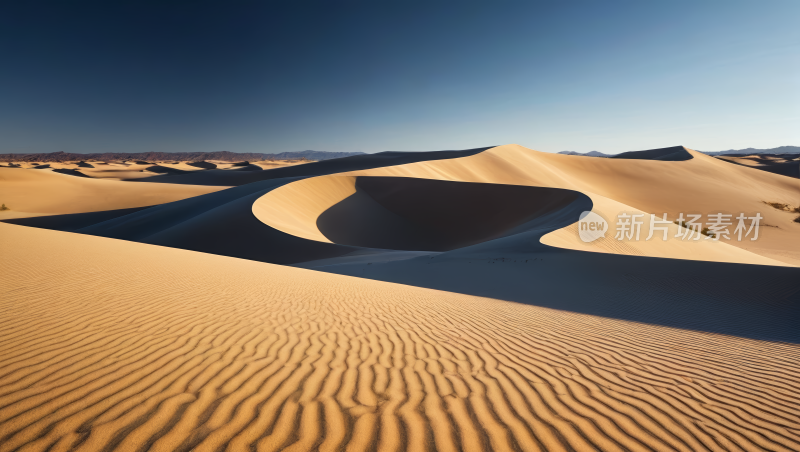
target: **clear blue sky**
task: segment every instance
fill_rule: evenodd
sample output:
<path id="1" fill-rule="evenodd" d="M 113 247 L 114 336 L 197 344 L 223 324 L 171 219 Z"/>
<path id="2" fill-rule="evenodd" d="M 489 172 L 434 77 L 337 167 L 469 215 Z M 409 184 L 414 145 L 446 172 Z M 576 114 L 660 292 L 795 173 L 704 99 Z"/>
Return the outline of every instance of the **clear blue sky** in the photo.
<path id="1" fill-rule="evenodd" d="M 377 152 L 457 149 L 512 143 L 550 152 L 595 150 L 610 153 L 679 145 L 707 151 L 800 144 L 800 1 L 727 1 L 447 2 L 246 2 L 234 1 L 129 2 L 31 1 L 0 5 L 0 152 L 96 152 L 197 151 L 271 152 L 308 150 Z"/>

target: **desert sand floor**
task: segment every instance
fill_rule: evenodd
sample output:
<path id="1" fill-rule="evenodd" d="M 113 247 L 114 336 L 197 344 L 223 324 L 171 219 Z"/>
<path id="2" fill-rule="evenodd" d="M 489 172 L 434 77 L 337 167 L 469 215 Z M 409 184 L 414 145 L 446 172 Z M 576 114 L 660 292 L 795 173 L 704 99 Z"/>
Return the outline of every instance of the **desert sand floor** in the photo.
<path id="1" fill-rule="evenodd" d="M 125 241 L 0 223 L 0 450 L 241 451 L 296 450 L 532 450 L 682 450 L 800 450 L 800 347 L 623 321 L 501 301 Z"/>

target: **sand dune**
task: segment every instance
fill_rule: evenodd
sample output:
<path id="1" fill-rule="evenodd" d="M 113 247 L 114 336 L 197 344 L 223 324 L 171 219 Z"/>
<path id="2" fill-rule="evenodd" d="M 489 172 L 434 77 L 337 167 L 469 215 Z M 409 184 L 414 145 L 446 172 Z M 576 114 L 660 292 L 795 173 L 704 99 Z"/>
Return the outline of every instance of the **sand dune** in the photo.
<path id="1" fill-rule="evenodd" d="M 589 245 L 580 242 L 574 230 L 562 231 L 544 239 L 544 243 L 579 250 L 711 261 L 779 265 L 800 263 L 800 242 L 793 239 L 800 227 L 787 215 L 765 208 L 764 199 L 791 199 L 800 188 L 800 182 L 782 178 L 769 174 L 744 170 L 684 148 L 646 151 L 636 159 L 603 159 L 542 153 L 512 145 L 498 147 L 470 156 L 454 159 L 429 161 L 343 173 L 294 182 L 269 192 L 254 205 L 253 212 L 265 224 L 292 235 L 332 243 L 317 227 L 317 220 L 325 211 L 353 194 L 356 190 L 335 190 L 333 186 L 340 186 L 355 177 L 405 177 L 493 184 L 508 184 L 565 189 L 579 192 L 591 198 L 597 212 L 604 216 L 614 231 L 616 215 L 621 212 L 668 214 L 668 218 L 676 218 L 680 212 L 730 213 L 745 212 L 750 216 L 759 211 L 765 217 L 764 222 L 774 227 L 763 227 L 759 241 L 690 243 L 673 240 L 665 242 L 649 241 L 636 242 L 630 248 L 612 247 L 609 240 Z M 655 161 L 642 158 L 651 154 L 656 157 L 689 155 L 691 159 L 675 161 Z M 672 225 L 669 232 L 672 237 L 677 233 L 677 227 Z"/>
<path id="2" fill-rule="evenodd" d="M 176 176 L 194 172 L 215 169 L 256 170 L 280 168 L 308 163 L 308 161 L 298 160 L 272 160 L 274 161 L 254 162 L 244 166 L 229 162 L 186 162 L 182 161 L 174 162 L 149 162 L 145 161 L 125 162 L 60 162 L 30 163 L 26 162 L 14 163 L 9 163 L 7 167 L 13 168 L 51 170 L 59 173 L 81 177 L 89 177 L 97 179 L 118 180 L 135 180 L 146 179 L 156 176 L 162 176 L 161 182 L 171 182 L 163 176 Z M 183 181 L 179 183 L 190 185 L 227 185 L 215 181 L 211 184 L 197 183 L 188 184 Z M 207 176 L 199 180 L 212 180 L 215 178 Z M 235 183 L 230 185 L 241 185 L 241 183 Z"/>
<path id="3" fill-rule="evenodd" d="M 252 213 L 271 227 L 296 236 L 312 240 L 364 247 L 400 250 L 444 251 L 463 247 L 504 236 L 530 220 L 555 212 L 582 198 L 582 208 L 591 209 L 591 203 L 588 198 L 572 191 L 548 188 L 495 184 L 482 184 L 401 177 L 359 177 L 336 175 L 309 179 L 289 184 L 272 191 L 254 204 Z"/>
<path id="4" fill-rule="evenodd" d="M 786 176 L 796 178 L 800 178 L 800 155 L 795 154 L 777 155 L 767 155 L 758 154 L 746 156 L 717 156 L 718 159 L 732 163 L 756 169 Z"/>
<path id="5" fill-rule="evenodd" d="M 332 160 L 270 170 L 238 173 L 255 175 L 260 179 L 255 182 L 204 196 L 200 196 L 135 212 L 113 209 L 104 216 L 79 214 L 65 219 L 57 216 L 22 221 L 18 219 L 19 224 L 58 229 L 123 239 L 276 263 L 286 264 L 338 256 L 360 250 L 360 248 L 344 245 L 322 244 L 295 237 L 264 225 L 252 213 L 254 202 L 266 192 L 300 178 L 355 169 L 367 168 L 442 158 L 450 158 L 474 154 L 486 148 L 463 151 L 447 151 L 428 153 L 385 153 Z M 220 180 L 241 182 L 240 175 L 233 178 L 226 176 L 231 171 L 209 170 L 187 175 L 175 176 L 174 180 L 180 179 L 217 185 Z M 158 176 L 147 181 L 163 180 Z"/>
<path id="6" fill-rule="evenodd" d="M 11 211 L 5 212 L 6 218 L 13 216 L 80 213 L 148 206 L 196 196 L 220 190 L 220 187 L 144 183 L 138 184 L 88 178 L 41 170 L 28 170 L 12 168 L 0 168 L 0 201 L 10 207 Z"/>
<path id="7" fill-rule="evenodd" d="M 393 165 L 400 165 L 408 163 L 439 159 L 448 159 L 476 154 L 489 148 L 477 148 L 463 151 L 413 152 L 384 152 L 376 154 L 368 154 L 275 168 L 270 161 L 255 163 L 270 171 L 265 172 L 255 171 L 230 171 L 237 168 L 229 164 L 225 167 L 218 165 L 218 169 L 225 169 L 229 171 L 206 171 L 199 173 L 177 176 L 159 176 L 148 181 L 181 184 L 239 186 L 262 181 L 284 178 L 316 176 L 335 173 Z"/>
<path id="8" fill-rule="evenodd" d="M 115 240 L 0 224 L 0 246 L 4 251 L 0 305 L 0 450 L 197 450 L 498 450 L 797 450 L 800 446 L 798 347 L 620 321 L 498 301 Z"/>
<path id="9" fill-rule="evenodd" d="M 485 191 L 498 184 L 574 191 L 590 198 L 593 210 L 610 220 L 613 234 L 615 216 L 620 212 L 667 214 L 674 219 L 678 212 L 761 212 L 765 219 L 758 242 L 660 241 L 619 242 L 610 238 L 589 244 L 579 241 L 572 221 L 554 223 L 541 239 L 547 245 L 579 250 L 643 256 L 768 265 L 786 265 L 798 262 L 799 246 L 793 236 L 799 226 L 790 215 L 765 206 L 763 199 L 790 199 L 799 183 L 768 174 L 749 171 L 682 148 L 648 151 L 636 156 L 698 155 L 683 161 L 657 161 L 637 159 L 601 159 L 540 153 L 517 146 L 503 146 L 491 149 L 427 156 L 400 154 L 362 156 L 252 173 L 264 180 L 218 196 L 200 197 L 173 205 L 154 208 L 115 220 L 112 211 L 102 224 L 70 219 L 70 223 L 83 226 L 73 231 L 277 263 L 293 263 L 352 254 L 374 253 L 373 248 L 438 252 L 453 247 L 438 242 L 453 235 L 453 230 L 480 226 L 502 210 L 505 215 L 518 215 L 517 204 L 511 203 L 487 216 L 470 207 L 459 211 L 462 218 L 436 233 L 422 218 L 411 219 L 395 208 L 376 207 L 373 196 L 356 188 L 356 178 L 363 181 L 388 176 L 399 182 L 408 178 L 466 182 L 459 187 L 483 185 Z M 420 217 L 446 211 L 450 217 L 459 209 L 455 190 Z M 211 183 L 231 173 L 225 170 L 211 170 L 176 176 Z M 361 240 L 376 234 L 401 238 L 405 244 Z M 525 202 L 534 206 L 537 195 L 525 196 Z M 411 204 L 418 205 L 426 196 L 417 196 Z M 389 233 L 388 223 L 403 230 Z M 673 237 L 679 228 L 671 224 L 669 234 Z M 541 229 L 549 226 L 539 221 L 532 225 Z M 421 247 L 415 242 L 424 237 L 427 244 Z M 260 190 L 262 199 L 250 199 Z M 645 215 L 645 231 L 650 219 Z M 253 213 L 263 225 L 253 220 Z"/>
<path id="10" fill-rule="evenodd" d="M 188 162 L 186 163 L 187 165 L 195 168 L 206 169 L 216 169 L 217 167 L 218 166 L 214 163 L 205 161 L 202 161 L 198 162 Z"/>
<path id="11" fill-rule="evenodd" d="M 674 147 L 640 151 L 625 152 L 608 157 L 610 158 L 617 159 L 640 160 L 674 161 L 682 161 L 691 160 L 693 156 L 686 148 L 678 146 L 679 147 Z"/>

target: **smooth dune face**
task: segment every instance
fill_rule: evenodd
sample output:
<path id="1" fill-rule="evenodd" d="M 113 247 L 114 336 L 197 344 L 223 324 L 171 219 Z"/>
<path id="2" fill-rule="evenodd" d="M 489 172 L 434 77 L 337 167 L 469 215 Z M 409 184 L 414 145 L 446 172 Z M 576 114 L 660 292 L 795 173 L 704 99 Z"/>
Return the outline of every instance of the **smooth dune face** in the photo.
<path id="1" fill-rule="evenodd" d="M 10 216 L 25 216 L 29 214 L 64 214 L 90 212 L 148 206 L 170 202 L 220 190 L 224 187 L 166 184 L 134 183 L 106 180 L 97 180 L 41 170 L 29 170 L 10 168 L 0 168 L 0 203 L 6 204 L 11 210 L 6 213 Z"/>
<path id="2" fill-rule="evenodd" d="M 677 259 L 779 266 L 795 266 L 789 263 L 763 256 L 723 241 L 705 240 L 704 236 L 699 241 L 676 238 L 681 231 L 679 226 L 671 223 L 667 225 L 667 240 L 663 239 L 663 232 L 656 232 L 653 240 L 628 241 L 615 239 L 615 227 L 613 222 L 616 214 L 623 212 L 632 215 L 642 214 L 642 240 L 647 236 L 652 219 L 648 213 L 598 195 L 592 195 L 593 211 L 610 220 L 610 227 L 605 237 L 589 243 L 580 240 L 577 222 L 544 235 L 541 239 L 541 243 L 556 247 L 583 251 Z"/>
<path id="3" fill-rule="evenodd" d="M 234 451 L 239 450 L 673 450 L 796 450 L 800 449 L 799 346 L 741 339 L 595 317 L 493 300 L 103 238 L 0 224 L 0 275 L 0 450 Z"/>
<path id="4" fill-rule="evenodd" d="M 792 215 L 771 208 L 763 202 L 773 199 L 791 203 L 800 189 L 800 181 L 729 164 L 682 147 L 664 155 L 682 158 L 676 161 L 629 159 L 604 159 L 537 152 L 517 145 L 507 145 L 493 148 L 474 155 L 446 160 L 427 161 L 344 173 L 301 180 L 270 191 L 253 204 L 253 213 L 258 219 L 273 228 L 303 238 L 325 242 L 335 242 L 336 233 L 321 231 L 318 223 L 324 213 L 349 196 L 358 196 L 354 178 L 393 177 L 554 188 L 575 191 L 591 198 L 594 210 L 609 221 L 613 238 L 618 213 L 645 213 L 647 228 L 650 214 L 676 219 L 680 213 L 725 213 L 754 215 L 758 211 L 763 217 L 759 240 L 690 243 L 679 240 L 612 243 L 609 239 L 601 243 L 583 244 L 574 229 L 557 231 L 542 240 L 545 244 L 579 250 L 683 259 L 766 265 L 800 265 L 800 242 L 795 239 L 800 227 Z M 527 196 L 526 201 L 534 204 L 541 201 L 537 196 Z M 678 231 L 673 224 L 668 232 L 673 238 Z M 368 197 L 363 197 L 363 206 L 368 205 Z M 684 154 L 692 158 L 683 159 Z"/>

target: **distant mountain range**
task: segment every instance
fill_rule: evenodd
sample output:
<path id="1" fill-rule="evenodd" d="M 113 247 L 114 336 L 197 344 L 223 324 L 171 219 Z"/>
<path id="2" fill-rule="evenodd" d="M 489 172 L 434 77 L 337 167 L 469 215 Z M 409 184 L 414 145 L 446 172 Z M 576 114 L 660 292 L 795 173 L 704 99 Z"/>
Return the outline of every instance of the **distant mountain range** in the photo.
<path id="1" fill-rule="evenodd" d="M 800 146 L 782 146 L 777 148 L 767 149 L 760 149 L 750 148 L 738 150 L 731 150 L 715 152 L 706 152 L 700 151 L 707 155 L 714 156 L 722 155 L 739 154 L 800 154 Z M 573 155 L 600 157 L 611 157 L 616 154 L 606 154 L 596 151 L 591 151 L 586 153 L 582 153 L 571 151 L 562 151 L 558 154 Z"/>
<path id="2" fill-rule="evenodd" d="M 261 154 L 266 159 L 292 159 L 305 158 L 309 160 L 319 161 L 365 154 L 364 152 L 336 152 L 320 151 L 306 150 L 308 151 L 286 152 L 274 154 Z"/>
<path id="3" fill-rule="evenodd" d="M 702 152 L 705 154 L 712 156 L 722 155 L 739 154 L 745 155 L 752 154 L 800 154 L 800 146 L 783 146 L 769 149 L 759 149 L 751 148 L 736 150 L 731 150 L 716 152 Z"/>
<path id="4" fill-rule="evenodd" d="M 178 152 L 174 153 L 160 152 L 130 153 L 93 153 L 89 154 L 57 152 L 53 153 L 18 154 L 0 154 L 0 161 L 13 162 L 55 162 L 92 160 L 107 161 L 128 160 L 153 161 L 192 161 L 213 160 L 231 162 L 269 160 L 287 160 L 304 158 L 310 160 L 319 161 L 365 154 L 361 152 L 332 152 L 307 150 L 295 152 L 285 152 L 273 154 L 261 153 L 238 153 L 226 151 L 214 152 Z"/>
<path id="5" fill-rule="evenodd" d="M 571 155 L 589 156 L 596 157 L 609 157 L 612 155 L 610 154 L 605 154 L 601 152 L 597 151 L 590 151 L 586 153 L 581 153 L 573 151 L 562 151 L 558 154 Z"/>

